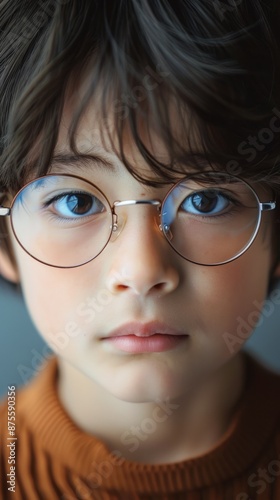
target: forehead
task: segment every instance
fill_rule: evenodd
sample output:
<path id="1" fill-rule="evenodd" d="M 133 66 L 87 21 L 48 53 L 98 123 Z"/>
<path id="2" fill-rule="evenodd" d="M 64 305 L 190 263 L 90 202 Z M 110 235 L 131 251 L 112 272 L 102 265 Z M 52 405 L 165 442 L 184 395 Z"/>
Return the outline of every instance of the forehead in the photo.
<path id="1" fill-rule="evenodd" d="M 101 92 L 99 87 L 87 106 L 81 117 L 75 136 L 77 150 L 83 155 L 91 155 L 105 167 L 120 169 L 123 165 L 121 157 L 121 148 L 118 134 L 116 130 L 116 108 L 114 100 L 108 105 L 108 112 L 105 119 L 100 110 L 100 105 L 102 98 Z M 137 133 L 145 147 L 157 161 L 167 166 L 171 164 L 170 154 L 166 145 L 166 141 L 162 139 L 161 135 L 157 126 L 156 118 L 151 115 L 149 120 L 141 118 L 141 111 L 137 120 Z M 54 152 L 54 159 L 62 153 L 71 152 L 69 133 L 73 119 L 83 97 L 84 85 L 82 84 L 65 99 L 57 143 Z M 124 120 L 121 143 L 125 157 L 134 170 L 141 175 L 151 177 L 153 174 L 150 167 L 136 145 L 129 123 Z M 170 117 L 170 128 L 178 141 L 183 143 L 184 139 L 181 128 L 178 124 L 178 118 L 175 105 L 170 97 L 169 109 Z"/>

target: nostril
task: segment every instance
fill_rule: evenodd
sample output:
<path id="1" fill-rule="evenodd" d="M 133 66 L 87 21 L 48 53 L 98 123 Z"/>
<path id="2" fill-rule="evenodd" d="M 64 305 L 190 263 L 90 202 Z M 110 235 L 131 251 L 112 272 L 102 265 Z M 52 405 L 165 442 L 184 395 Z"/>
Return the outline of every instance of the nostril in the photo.
<path id="1" fill-rule="evenodd" d="M 165 285 L 165 283 L 159 283 L 155 285 L 154 284 L 154 288 L 158 291 L 162 291 L 164 289 Z"/>
<path id="2" fill-rule="evenodd" d="M 131 288 L 136 288 L 131 284 L 132 285 L 127 285 L 119 283 L 120 284 L 115 283 L 114 290 L 116 292 L 121 292 L 129 290 Z M 164 291 L 166 287 L 166 283 L 162 282 L 160 283 L 155 284 L 150 288 L 150 292 L 164 292 Z"/>
<path id="3" fill-rule="evenodd" d="M 129 286 L 123 285 L 119 284 L 121 285 L 117 285 L 116 288 L 117 291 L 123 291 L 129 288 Z"/>

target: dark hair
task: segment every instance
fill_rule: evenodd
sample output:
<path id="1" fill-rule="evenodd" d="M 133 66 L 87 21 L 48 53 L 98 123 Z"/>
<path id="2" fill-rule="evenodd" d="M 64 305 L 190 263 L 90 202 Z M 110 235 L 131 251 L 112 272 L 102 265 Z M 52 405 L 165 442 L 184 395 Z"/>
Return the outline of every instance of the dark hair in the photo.
<path id="1" fill-rule="evenodd" d="M 243 0 L 222 3 L 218 0 L 75 0 L 9 0 L 1 2 L 0 23 L 0 130 L 1 140 L 0 193 L 16 192 L 31 174 L 37 176 L 47 174 L 56 143 L 65 97 L 73 81 L 78 84 L 87 73 L 89 82 L 81 103 L 73 118 L 69 142 L 72 150 L 76 155 L 75 133 L 81 117 L 91 97 L 102 89 L 98 104 L 101 119 L 109 136 L 106 117 L 112 114 L 118 139 L 116 148 L 111 138 L 113 148 L 132 175 L 143 182 L 154 185 L 170 182 L 191 169 L 210 167 L 248 178 L 260 179 L 276 187 L 279 183 L 280 117 L 280 0 Z M 123 145 L 124 128 L 127 124 L 141 156 L 151 167 L 152 177 L 144 177 L 128 162 Z M 162 163 L 144 144 L 139 128 L 141 119 L 149 130 L 158 133 L 167 147 L 169 158 L 167 163 Z M 176 127 L 180 132 L 180 140 L 170 125 L 174 120 L 170 114 L 176 110 Z M 0 220 L 0 235 L 5 233 L 4 222 Z"/>

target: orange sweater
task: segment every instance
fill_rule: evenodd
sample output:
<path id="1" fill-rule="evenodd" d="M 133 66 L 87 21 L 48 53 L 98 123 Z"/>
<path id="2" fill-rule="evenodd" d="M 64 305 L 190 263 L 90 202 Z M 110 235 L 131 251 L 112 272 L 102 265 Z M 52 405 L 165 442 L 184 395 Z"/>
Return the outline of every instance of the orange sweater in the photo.
<path id="1" fill-rule="evenodd" d="M 280 500 L 280 377 L 267 370 L 246 354 L 247 372 L 247 382 L 229 428 L 221 440 L 204 456 L 174 464 L 148 465 L 132 462 L 113 456 L 101 441 L 77 428 L 64 411 L 58 399 L 56 389 L 57 363 L 54 357 L 31 384 L 16 393 L 16 422 L 15 437 L 8 434 L 7 401 L 0 406 L 0 469 L 1 473 L 0 496 L 1 500 L 13 499 L 18 500 L 122 500 L 155 499 L 170 500 Z M 9 411 L 13 412 L 13 396 L 11 395 Z M 15 493 L 11 491 L 15 478 Z M 13 465 L 15 459 L 15 469 L 10 469 Z"/>

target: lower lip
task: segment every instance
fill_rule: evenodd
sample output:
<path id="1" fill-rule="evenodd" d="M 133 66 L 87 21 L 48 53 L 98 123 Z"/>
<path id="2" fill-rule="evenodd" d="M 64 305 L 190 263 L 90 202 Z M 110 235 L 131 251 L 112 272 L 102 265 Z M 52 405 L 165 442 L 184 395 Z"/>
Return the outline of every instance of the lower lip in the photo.
<path id="1" fill-rule="evenodd" d="M 155 334 L 148 337 L 140 337 L 133 335 L 110 337 L 103 340 L 112 344 L 119 349 L 125 352 L 134 353 L 157 352 L 161 352 L 170 350 L 183 343 L 188 337 L 188 335 L 175 335 L 159 334 Z"/>

